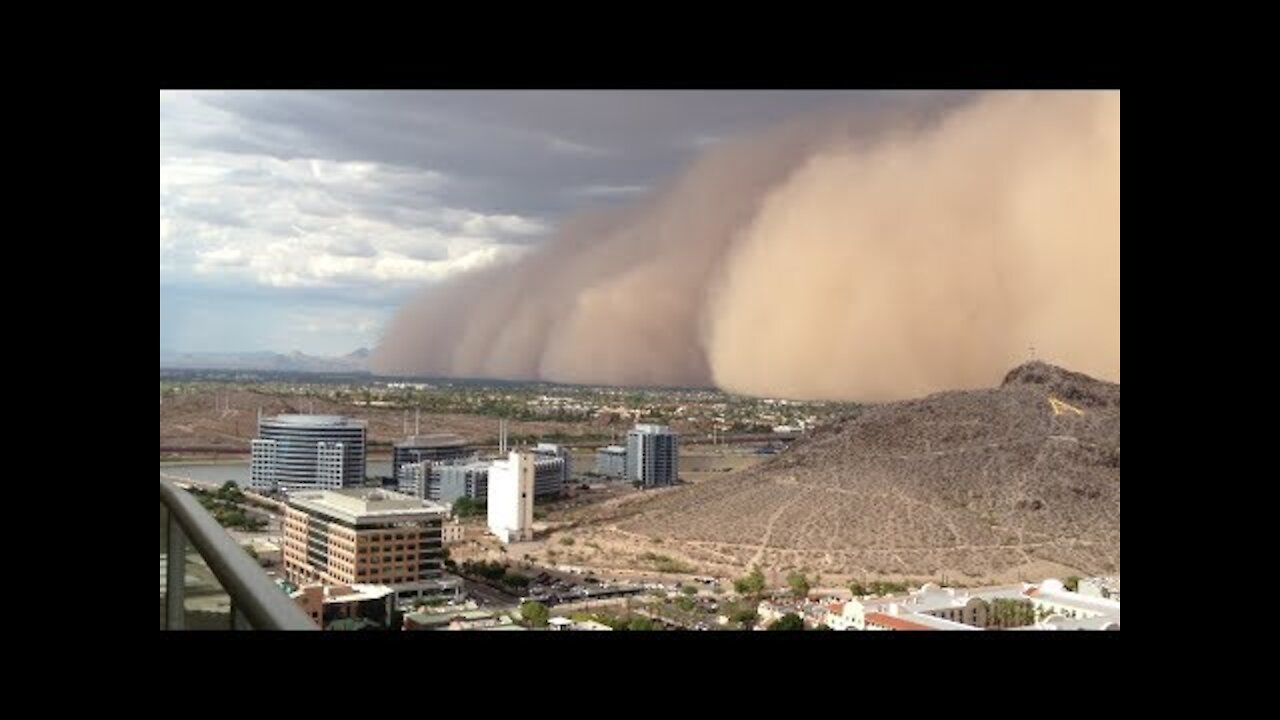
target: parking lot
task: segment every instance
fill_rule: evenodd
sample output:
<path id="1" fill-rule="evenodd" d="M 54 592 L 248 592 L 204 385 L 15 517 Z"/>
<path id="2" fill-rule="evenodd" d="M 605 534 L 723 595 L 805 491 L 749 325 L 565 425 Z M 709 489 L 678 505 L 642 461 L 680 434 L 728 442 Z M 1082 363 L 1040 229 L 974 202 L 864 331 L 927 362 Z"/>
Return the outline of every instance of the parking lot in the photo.
<path id="1" fill-rule="evenodd" d="M 532 580 L 525 593 L 525 599 L 539 602 L 551 606 L 565 603 L 614 598 L 637 594 L 645 591 L 642 586 L 629 583 L 613 583 L 588 574 L 582 576 L 548 569 L 535 568 L 539 572 L 532 576 Z"/>

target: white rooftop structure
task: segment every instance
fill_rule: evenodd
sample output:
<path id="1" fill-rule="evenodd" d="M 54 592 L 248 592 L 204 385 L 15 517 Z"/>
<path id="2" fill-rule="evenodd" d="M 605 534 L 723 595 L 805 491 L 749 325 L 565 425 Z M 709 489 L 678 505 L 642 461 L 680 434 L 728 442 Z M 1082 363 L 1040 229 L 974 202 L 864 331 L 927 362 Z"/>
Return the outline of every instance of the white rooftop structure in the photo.
<path id="1" fill-rule="evenodd" d="M 1037 587 L 1029 589 L 1025 594 L 1037 608 L 1042 608 L 1059 613 L 1069 613 L 1079 618 L 1102 617 L 1112 619 L 1119 624 L 1121 603 L 1117 600 L 1092 596 L 1066 590 L 1061 581 L 1054 579 L 1047 579 Z"/>
<path id="2" fill-rule="evenodd" d="M 383 585 L 365 584 L 356 584 L 339 586 L 323 585 L 323 603 L 343 603 L 373 600 L 380 600 L 396 593 L 394 589 Z M 304 586 L 290 595 L 295 599 L 304 596 L 307 588 L 312 586 Z"/>
<path id="3" fill-rule="evenodd" d="M 288 503 L 303 509 L 334 517 L 354 525 L 360 522 L 377 521 L 418 520 L 430 515 L 444 515 L 447 509 L 442 505 L 400 493 L 376 488 L 350 488 L 341 490 L 295 491 L 288 496 Z"/>

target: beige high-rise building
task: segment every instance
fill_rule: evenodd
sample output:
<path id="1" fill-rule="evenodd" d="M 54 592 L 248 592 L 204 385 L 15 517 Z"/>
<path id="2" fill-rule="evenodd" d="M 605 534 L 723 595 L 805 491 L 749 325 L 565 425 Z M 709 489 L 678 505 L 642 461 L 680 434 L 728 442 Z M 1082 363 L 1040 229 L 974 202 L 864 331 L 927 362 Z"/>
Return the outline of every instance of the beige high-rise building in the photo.
<path id="1" fill-rule="evenodd" d="M 435 503 L 380 489 L 351 488 L 340 490 L 296 491 L 288 495 L 282 533 L 282 558 L 286 579 L 299 586 L 315 583 L 330 585 L 377 584 L 392 587 L 400 600 L 426 595 L 430 596 L 452 591 L 452 584 L 442 582 L 442 528 L 446 508 Z"/>

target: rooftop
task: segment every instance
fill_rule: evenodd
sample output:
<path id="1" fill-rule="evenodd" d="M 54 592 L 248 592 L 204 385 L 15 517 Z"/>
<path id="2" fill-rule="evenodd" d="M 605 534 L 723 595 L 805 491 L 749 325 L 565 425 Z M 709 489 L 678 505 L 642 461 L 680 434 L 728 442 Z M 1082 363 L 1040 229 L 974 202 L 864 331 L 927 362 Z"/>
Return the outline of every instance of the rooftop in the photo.
<path id="1" fill-rule="evenodd" d="M 286 425 L 304 427 L 340 427 L 344 426 L 355 427 L 365 427 L 364 421 L 352 419 L 345 416 L 333 415 L 286 414 L 263 418 L 262 422 L 279 425 Z"/>
<path id="2" fill-rule="evenodd" d="M 1040 629 L 1053 630 L 1098 630 L 1119 629 L 1120 625 L 1118 618 L 1104 616 L 1091 618 L 1066 618 L 1059 616 L 1052 616 L 1036 626 Z"/>
<path id="3" fill-rule="evenodd" d="M 382 599 L 395 593 L 394 589 L 386 586 L 369 584 L 355 584 L 348 586 L 323 586 L 324 603 L 343 603 Z M 309 588 L 318 587 L 313 585 L 302 588 L 290 594 L 295 599 L 303 596 Z"/>
<path id="4" fill-rule="evenodd" d="M 1028 592 L 1025 585 L 1009 585 L 967 589 L 944 588 L 932 583 L 927 583 L 918 590 L 905 595 L 888 596 L 879 598 L 860 598 L 859 601 L 864 609 L 884 610 L 894 605 L 899 605 L 905 612 L 925 612 L 947 608 L 961 608 L 974 599 L 980 599 L 989 602 L 996 599 L 1025 599 Z"/>
<path id="5" fill-rule="evenodd" d="M 637 432 L 645 434 L 671 434 L 670 426 L 658 424 L 649 424 L 641 423 L 635 425 L 633 432 Z"/>
<path id="6" fill-rule="evenodd" d="M 626 454 L 626 448 L 618 445 L 611 445 L 599 449 L 598 452 L 612 454 Z"/>
<path id="7" fill-rule="evenodd" d="M 296 491 L 289 494 L 286 501 L 289 506 L 331 516 L 353 523 L 370 520 L 421 519 L 429 515 L 446 513 L 443 505 L 392 491 L 376 488 L 348 488 L 340 490 Z"/>
<path id="8" fill-rule="evenodd" d="M 906 616 L 911 621 L 925 626 L 926 629 L 937 630 L 947 630 L 976 631 L 980 629 L 963 623 L 921 613 L 911 613 Z"/>
<path id="9" fill-rule="evenodd" d="M 1082 594 L 1066 590 L 1058 580 L 1047 580 L 1033 591 L 1029 591 L 1029 596 L 1033 596 L 1036 600 L 1061 605 L 1072 608 L 1100 613 L 1117 618 L 1120 614 L 1120 601 Z"/>
<path id="10" fill-rule="evenodd" d="M 446 625 L 455 620 L 462 620 L 471 621 L 492 619 L 496 616 L 492 611 L 482 610 L 458 610 L 449 612 L 431 613 L 418 612 L 408 613 L 403 617 L 415 624 L 425 626 Z"/>
<path id="11" fill-rule="evenodd" d="M 466 445 L 466 441 L 458 435 L 450 433 L 433 433 L 406 437 L 403 441 L 395 443 L 396 448 L 433 448 L 462 447 Z"/>
<path id="12" fill-rule="evenodd" d="M 903 617 L 895 616 L 884 613 L 876 612 L 866 614 L 865 619 L 866 623 L 897 630 L 926 630 L 933 629 L 928 626 Z"/>

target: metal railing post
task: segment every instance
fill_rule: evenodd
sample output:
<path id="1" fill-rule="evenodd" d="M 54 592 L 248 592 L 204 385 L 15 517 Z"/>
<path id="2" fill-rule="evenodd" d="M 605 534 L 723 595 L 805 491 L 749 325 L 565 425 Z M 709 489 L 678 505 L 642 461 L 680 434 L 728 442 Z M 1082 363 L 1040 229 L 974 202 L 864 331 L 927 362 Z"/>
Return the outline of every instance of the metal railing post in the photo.
<path id="1" fill-rule="evenodd" d="M 244 629 L 269 630 L 317 630 L 316 626 L 300 607 L 267 576 L 260 565 L 249 556 L 194 498 L 162 477 L 160 484 L 161 501 L 168 512 L 169 537 L 167 542 L 165 623 L 168 630 L 185 629 L 185 551 L 188 546 L 198 553 L 232 602 L 232 613 L 227 626 Z"/>
<path id="2" fill-rule="evenodd" d="M 244 615 L 233 598 L 230 607 L 230 630 L 252 630 L 253 628 Z"/>
<path id="3" fill-rule="evenodd" d="M 186 539 L 174 513 L 170 511 L 167 515 L 168 531 L 168 544 L 166 574 L 166 630 L 185 630 L 185 559 Z"/>

